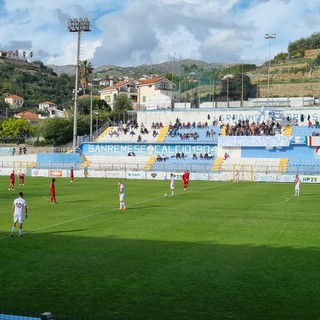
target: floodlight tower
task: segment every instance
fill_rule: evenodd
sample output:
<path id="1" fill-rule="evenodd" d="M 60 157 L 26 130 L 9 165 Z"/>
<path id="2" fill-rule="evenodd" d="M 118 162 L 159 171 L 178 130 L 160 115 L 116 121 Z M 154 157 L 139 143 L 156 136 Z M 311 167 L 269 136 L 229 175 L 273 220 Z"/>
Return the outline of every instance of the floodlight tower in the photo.
<path id="1" fill-rule="evenodd" d="M 270 47 L 271 39 L 275 39 L 276 37 L 276 33 L 268 34 L 269 33 L 265 34 L 265 39 L 269 40 L 268 41 L 268 49 L 269 53 L 268 64 L 268 80 L 267 97 L 267 105 L 269 108 L 270 92 L 270 73 L 271 69 L 270 64 Z"/>
<path id="2" fill-rule="evenodd" d="M 80 36 L 81 32 L 87 32 L 91 31 L 90 22 L 88 18 L 69 18 L 68 21 L 68 30 L 71 32 L 77 32 L 78 36 L 77 43 L 77 49 L 76 72 L 75 78 L 74 101 L 74 115 L 73 138 L 73 150 L 74 154 L 76 152 L 77 144 L 77 117 L 78 101 L 79 79 L 79 69 L 80 47 Z"/>

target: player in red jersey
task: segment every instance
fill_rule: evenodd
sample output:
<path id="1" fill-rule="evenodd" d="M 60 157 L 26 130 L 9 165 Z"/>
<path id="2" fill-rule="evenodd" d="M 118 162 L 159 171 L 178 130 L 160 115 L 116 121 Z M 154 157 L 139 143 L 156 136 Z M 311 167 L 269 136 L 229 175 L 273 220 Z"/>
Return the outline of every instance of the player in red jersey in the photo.
<path id="1" fill-rule="evenodd" d="M 23 172 L 20 172 L 18 176 L 19 180 L 19 185 L 25 186 L 24 185 L 24 180 L 25 176 Z"/>
<path id="2" fill-rule="evenodd" d="M 50 184 L 50 203 L 54 204 L 57 203 L 55 193 L 55 178 L 52 178 L 52 180 Z"/>
<path id="3" fill-rule="evenodd" d="M 190 174 L 188 170 L 186 170 L 182 176 L 183 185 L 184 189 L 185 192 L 189 184 Z"/>
<path id="4" fill-rule="evenodd" d="M 14 191 L 15 176 L 15 172 L 13 169 L 9 177 L 9 181 L 10 180 L 8 189 L 10 192 L 10 190 Z"/>
<path id="5" fill-rule="evenodd" d="M 73 167 L 71 167 L 70 172 L 70 182 L 73 182 L 74 178 L 74 171 Z"/>

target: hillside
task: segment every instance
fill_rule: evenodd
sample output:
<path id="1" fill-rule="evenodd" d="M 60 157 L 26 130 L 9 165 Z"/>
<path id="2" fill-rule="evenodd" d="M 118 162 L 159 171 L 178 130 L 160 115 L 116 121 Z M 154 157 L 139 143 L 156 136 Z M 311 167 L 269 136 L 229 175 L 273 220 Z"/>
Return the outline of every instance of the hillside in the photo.
<path id="1" fill-rule="evenodd" d="M 218 63 L 214 64 L 210 64 L 203 61 L 190 59 L 183 59 L 185 60 L 169 61 L 163 62 L 158 64 L 146 65 L 142 65 L 134 67 L 124 67 L 112 65 L 104 65 L 94 68 L 93 74 L 96 76 L 100 75 L 102 77 L 107 75 L 115 77 L 122 77 L 126 76 L 131 77 L 138 78 L 144 75 L 154 74 L 163 75 L 170 73 L 178 73 L 181 66 L 189 66 L 196 65 L 198 69 L 211 69 L 216 68 L 220 69 L 226 67 L 227 65 Z M 59 75 L 65 73 L 71 76 L 75 74 L 75 66 L 69 65 L 64 66 L 48 65 L 49 68 L 53 69 L 53 71 Z"/>
<path id="2" fill-rule="evenodd" d="M 0 59 L 0 91 L 2 94 L 2 98 L 1 102 L 3 103 L 4 95 L 9 94 L 19 95 L 25 99 L 24 108 L 28 110 L 37 109 L 40 102 L 46 101 L 50 101 L 57 104 L 63 104 L 71 99 L 74 86 L 74 78 L 66 75 L 62 76 L 58 76 L 53 70 L 52 68 L 46 66 L 41 62 L 36 62 L 30 63 L 26 61 L 4 59 Z"/>
<path id="3" fill-rule="evenodd" d="M 187 59 L 176 61 L 169 61 L 152 65 L 143 65 L 135 67 L 125 67 L 109 65 L 104 65 L 94 69 L 93 78 L 98 79 L 107 79 L 111 77 L 118 79 L 125 77 L 130 77 L 138 79 L 146 75 L 153 76 L 158 75 L 163 76 L 173 73 L 176 87 L 181 89 L 181 97 L 187 101 L 194 100 L 198 93 L 204 99 L 211 99 L 213 79 L 215 86 L 215 99 L 225 99 L 225 97 L 219 96 L 221 80 L 225 74 L 242 72 L 250 78 L 251 83 L 255 86 L 259 97 L 267 97 L 268 91 L 268 62 L 261 66 L 249 65 L 241 65 L 209 64 L 203 61 Z M 24 61 L 9 61 L 0 59 L 0 88 L 2 95 L 6 93 L 15 94 L 25 97 L 25 110 L 37 109 L 39 102 L 48 100 L 64 107 L 72 105 L 75 65 L 59 66 L 50 65 L 45 66 L 40 62 L 29 63 Z M 283 61 L 272 60 L 270 67 L 270 97 L 297 96 L 320 96 L 320 67 L 317 61 L 318 50 L 311 56 Z M 231 92 L 230 99 L 234 99 Z"/>

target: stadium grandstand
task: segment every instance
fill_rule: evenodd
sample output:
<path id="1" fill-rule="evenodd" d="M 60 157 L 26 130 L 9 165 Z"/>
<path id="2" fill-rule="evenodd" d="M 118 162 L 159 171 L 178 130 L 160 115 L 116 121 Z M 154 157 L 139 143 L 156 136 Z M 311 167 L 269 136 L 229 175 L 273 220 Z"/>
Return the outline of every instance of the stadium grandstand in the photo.
<path id="1" fill-rule="evenodd" d="M 224 108 L 177 110 L 147 110 L 137 111 L 136 116 L 126 122 L 106 127 L 95 140 L 81 143 L 76 153 L 50 151 L 39 153 L 35 151 L 18 154 L 14 147 L 1 147 L 1 174 L 7 174 L 13 169 L 32 176 L 68 176 L 70 168 L 74 168 L 76 177 L 83 177 L 83 169 L 87 167 L 90 177 L 113 177 L 145 179 L 166 179 L 172 171 L 178 175 L 186 170 L 190 171 L 192 179 L 202 179 L 220 181 L 233 180 L 236 171 L 241 171 L 243 180 L 256 181 L 291 181 L 293 175 L 320 176 L 320 114 L 317 108 L 281 108 L 274 109 L 260 108 L 236 108 L 228 109 Z"/>

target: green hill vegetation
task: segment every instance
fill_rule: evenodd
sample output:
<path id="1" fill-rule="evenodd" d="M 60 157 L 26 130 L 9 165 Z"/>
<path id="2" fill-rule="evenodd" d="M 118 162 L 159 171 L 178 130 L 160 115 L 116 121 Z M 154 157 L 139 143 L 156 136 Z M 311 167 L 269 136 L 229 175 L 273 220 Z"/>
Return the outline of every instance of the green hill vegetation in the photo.
<path id="1" fill-rule="evenodd" d="M 270 96 L 274 97 L 295 96 L 320 96 L 320 51 L 319 47 L 320 39 L 320 33 L 314 33 L 308 38 L 302 38 L 288 44 L 288 52 L 278 53 L 270 62 L 266 61 L 261 67 L 253 64 L 211 64 L 201 61 L 189 59 L 135 67 L 125 67 L 106 65 L 93 69 L 88 80 L 93 83 L 93 111 L 98 114 L 96 123 L 99 125 L 108 120 L 115 121 L 119 119 L 124 120 L 126 110 L 130 109 L 130 103 L 124 99 L 117 100 L 115 112 L 111 112 L 109 106 L 103 101 L 99 99 L 99 81 L 112 79 L 114 83 L 125 78 L 140 79 L 144 77 L 163 76 L 173 82 L 181 102 L 191 102 L 194 107 L 198 107 L 200 103 L 208 101 L 226 101 L 227 97 L 230 101 L 267 96 L 268 76 L 270 80 Z M 14 112 L 30 111 L 39 113 L 38 109 L 39 103 L 46 101 L 54 102 L 60 110 L 66 110 L 68 117 L 67 121 L 72 122 L 74 100 L 74 86 L 75 78 L 72 66 L 59 67 L 51 66 L 46 66 L 40 61 L 31 62 L 0 58 L 0 120 L 0 134 L 11 139 L 14 135 L 19 138 L 26 135 L 40 135 L 45 136 L 46 126 L 42 125 L 36 128 L 28 129 L 23 126 L 25 131 L 9 132 L 3 128 L 17 128 L 15 124 L 3 122 L 11 118 Z M 90 123 L 90 95 L 79 96 L 78 107 L 79 119 L 78 117 L 79 134 L 88 134 Z M 4 100 L 9 93 L 23 97 L 25 102 L 22 110 L 11 110 Z M 67 142 L 69 134 L 65 134 L 65 139 L 48 136 L 47 141 L 54 144 Z M 51 119 L 47 125 L 52 126 Z M 73 128 L 67 123 L 66 127 Z"/>
<path id="2" fill-rule="evenodd" d="M 71 99 L 74 85 L 74 77 L 63 74 L 59 76 L 50 68 L 44 66 L 42 62 L 36 62 L 30 63 L 23 61 L 13 61 L 1 59 L 0 62 L 0 91 L 2 95 L 9 94 L 14 94 L 23 97 L 25 101 L 24 109 L 31 109 L 38 108 L 38 103 L 49 100 L 58 105 L 62 105 Z M 3 101 L 3 96 L 1 100 Z"/>
<path id="3" fill-rule="evenodd" d="M 191 98 L 195 88 L 201 87 L 201 91 L 208 99 L 212 96 L 213 86 L 215 86 L 215 97 L 218 101 L 223 99 L 223 95 L 219 96 L 221 91 L 224 92 L 222 79 L 227 74 L 235 75 L 234 79 L 230 79 L 230 84 L 237 79 L 239 74 L 245 74 L 253 85 L 260 87 L 259 94 L 263 96 L 263 87 L 267 84 L 268 66 L 268 61 L 261 66 L 250 64 L 236 64 L 232 65 L 220 64 L 209 64 L 202 61 L 186 59 L 178 61 L 169 61 L 158 64 L 133 67 L 123 67 L 108 65 L 102 66 L 94 69 L 91 78 L 95 80 L 112 78 L 116 81 L 125 77 L 137 79 L 147 76 L 165 76 L 170 80 L 174 82 L 176 90 L 180 90 L 183 99 Z M 25 99 L 24 110 L 37 110 L 39 102 L 50 101 L 62 108 L 71 108 L 75 78 L 71 71 L 75 69 L 70 66 L 62 67 L 46 66 L 40 61 L 29 63 L 25 61 L 16 61 L 5 59 L 0 59 L 0 90 L 2 94 L 0 105 L 4 106 L 3 94 L 17 94 Z M 270 76 L 273 85 L 280 86 L 279 91 L 289 83 L 293 84 L 318 84 L 320 76 L 320 51 L 319 47 L 320 39 L 320 33 L 314 33 L 308 38 L 302 38 L 288 44 L 288 52 L 278 53 L 270 62 Z M 309 85 L 309 93 L 317 95 L 313 86 Z M 233 100 L 239 98 L 231 92 L 230 99 Z M 93 89 L 96 94 L 101 87 L 97 86 Z M 257 94 L 252 89 L 250 94 Z"/>

